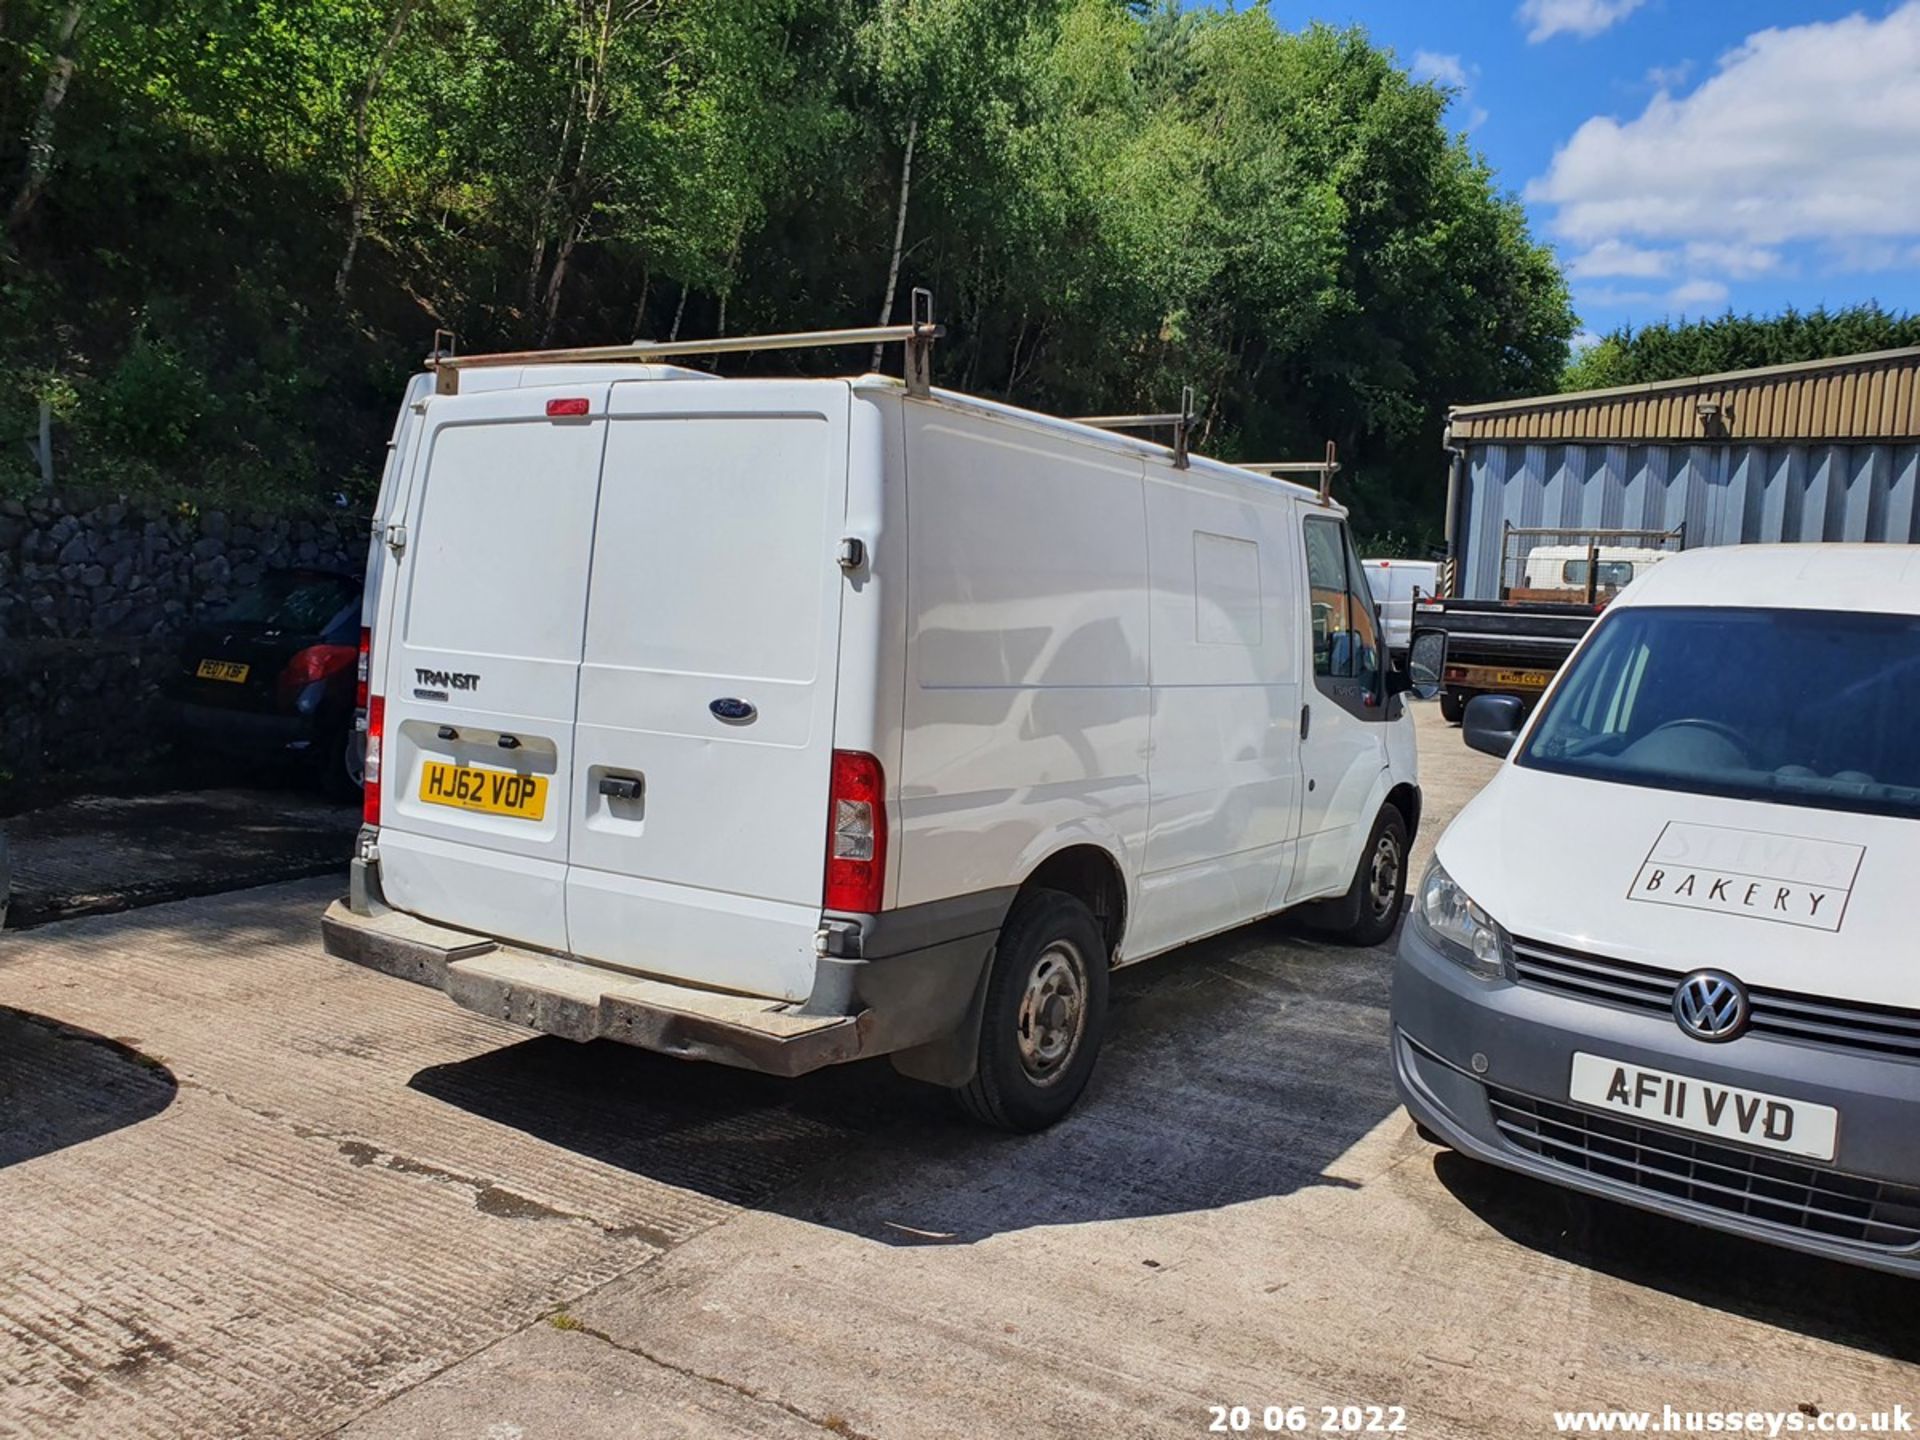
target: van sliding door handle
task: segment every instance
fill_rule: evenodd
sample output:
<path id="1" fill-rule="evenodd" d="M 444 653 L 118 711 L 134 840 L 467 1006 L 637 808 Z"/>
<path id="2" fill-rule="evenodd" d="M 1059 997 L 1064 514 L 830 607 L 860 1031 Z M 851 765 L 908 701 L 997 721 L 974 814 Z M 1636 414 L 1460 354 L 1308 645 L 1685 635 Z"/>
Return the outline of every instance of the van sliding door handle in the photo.
<path id="1" fill-rule="evenodd" d="M 622 800 L 635 800 L 642 797 L 644 782 L 642 777 L 608 775 L 599 779 L 597 788 L 600 795 Z"/>
<path id="2" fill-rule="evenodd" d="M 1310 730 L 1311 709 L 1310 705 L 1303 705 L 1301 709 L 1299 729 L 1300 740 L 1304 741 L 1308 738 Z"/>

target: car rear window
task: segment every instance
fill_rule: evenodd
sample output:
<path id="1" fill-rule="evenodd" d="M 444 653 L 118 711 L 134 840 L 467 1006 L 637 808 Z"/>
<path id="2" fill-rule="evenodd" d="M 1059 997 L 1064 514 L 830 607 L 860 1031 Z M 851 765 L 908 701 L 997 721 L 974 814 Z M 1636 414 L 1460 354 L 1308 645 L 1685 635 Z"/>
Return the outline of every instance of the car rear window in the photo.
<path id="1" fill-rule="evenodd" d="M 246 592 L 219 618 L 222 623 L 258 625 L 267 629 L 318 634 L 343 610 L 358 603 L 361 591 L 358 583 L 341 576 L 312 572 L 277 572 L 268 575 Z"/>
<path id="2" fill-rule="evenodd" d="M 1920 818 L 1920 746 L 1914 743 L 1914 717 L 1920 713 L 1920 617 L 1785 609 L 1631 607 L 1608 614 L 1553 693 L 1517 761 L 1523 766 L 1599 780 L 1813 807 Z"/>

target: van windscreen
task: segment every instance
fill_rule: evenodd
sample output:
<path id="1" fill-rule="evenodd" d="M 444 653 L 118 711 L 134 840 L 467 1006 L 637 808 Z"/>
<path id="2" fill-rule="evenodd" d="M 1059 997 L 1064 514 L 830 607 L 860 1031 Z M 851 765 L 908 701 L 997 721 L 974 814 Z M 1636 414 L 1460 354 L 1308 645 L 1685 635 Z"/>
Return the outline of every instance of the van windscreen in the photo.
<path id="1" fill-rule="evenodd" d="M 1527 767 L 1610 782 L 1722 795 L 1772 803 L 1920 818 L 1920 746 L 1913 744 L 1914 717 L 1920 713 L 1920 617 L 1803 610 L 1635 607 L 1609 613 L 1552 694 L 1516 763 Z"/>

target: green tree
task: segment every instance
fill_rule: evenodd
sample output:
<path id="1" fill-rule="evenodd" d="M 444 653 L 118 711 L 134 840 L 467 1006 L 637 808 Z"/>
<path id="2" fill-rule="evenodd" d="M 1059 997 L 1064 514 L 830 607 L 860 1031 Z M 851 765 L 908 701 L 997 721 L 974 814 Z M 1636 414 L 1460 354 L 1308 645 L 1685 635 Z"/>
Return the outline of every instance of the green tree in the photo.
<path id="1" fill-rule="evenodd" d="M 1688 322 L 1663 322 L 1636 330 L 1622 326 L 1581 352 L 1566 367 L 1559 389 L 1570 391 L 1645 383 L 1920 345 L 1920 317 L 1891 313 L 1872 303 L 1829 311 L 1822 307 L 1804 312 L 1789 308 L 1773 317 L 1740 316 L 1730 312 L 1719 318 Z"/>
<path id="2" fill-rule="evenodd" d="M 1440 421 L 1447 403 L 1550 389 L 1573 325 L 1559 273 L 1478 155 L 1445 127 L 1445 100 L 1356 30 L 1282 30 L 1268 14 L 1098 0 L 15 0 L 0 9 L 0 174 L 9 207 L 0 295 L 0 382 L 23 429 L 38 394 L 58 394 L 63 473 L 203 497 L 224 487 L 288 500 L 369 488 L 398 385 L 436 326 L 456 330 L 465 349 L 818 326 L 898 316 L 905 287 L 929 285 L 951 334 L 938 361 L 941 381 L 1061 413 L 1170 408 L 1187 384 L 1199 392 L 1204 446 L 1242 459 L 1312 455 L 1336 439 L 1362 529 L 1421 537 L 1440 525 Z M 732 364 L 817 372 L 873 358 L 780 353 Z"/>

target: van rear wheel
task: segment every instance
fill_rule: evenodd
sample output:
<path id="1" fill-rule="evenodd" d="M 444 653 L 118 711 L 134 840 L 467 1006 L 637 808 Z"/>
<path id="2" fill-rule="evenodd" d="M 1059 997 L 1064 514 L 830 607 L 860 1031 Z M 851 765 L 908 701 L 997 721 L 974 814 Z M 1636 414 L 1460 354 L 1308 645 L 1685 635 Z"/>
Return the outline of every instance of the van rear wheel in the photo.
<path id="1" fill-rule="evenodd" d="M 1103 1039 L 1108 988 L 1107 951 L 1098 923 L 1084 902 L 1062 892 L 1036 888 L 1020 896 L 1001 929 L 986 990 L 974 1078 L 952 1091 L 963 1109 L 980 1122 L 1023 1134 L 1044 1129 L 1066 1115 L 1086 1086 Z"/>

